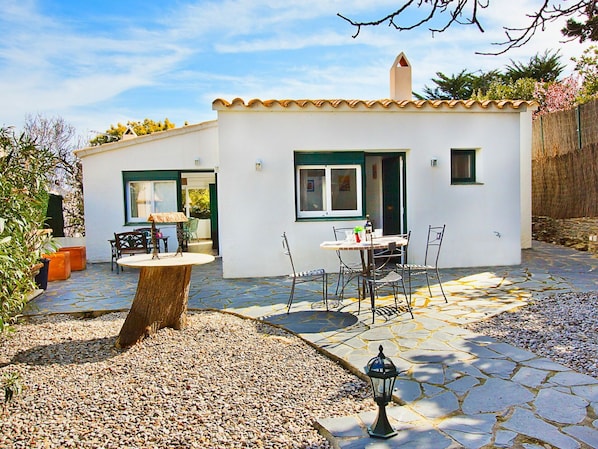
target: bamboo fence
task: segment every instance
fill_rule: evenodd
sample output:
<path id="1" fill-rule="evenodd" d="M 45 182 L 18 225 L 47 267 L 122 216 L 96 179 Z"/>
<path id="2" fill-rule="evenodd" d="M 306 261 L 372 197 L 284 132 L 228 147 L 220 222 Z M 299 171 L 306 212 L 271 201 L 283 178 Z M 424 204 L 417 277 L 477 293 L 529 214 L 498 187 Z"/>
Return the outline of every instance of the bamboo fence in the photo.
<path id="1" fill-rule="evenodd" d="M 537 216 L 546 216 L 554 218 L 598 217 L 598 101 L 594 100 L 573 110 L 561 111 L 536 118 L 533 123 L 532 138 L 532 215 Z"/>

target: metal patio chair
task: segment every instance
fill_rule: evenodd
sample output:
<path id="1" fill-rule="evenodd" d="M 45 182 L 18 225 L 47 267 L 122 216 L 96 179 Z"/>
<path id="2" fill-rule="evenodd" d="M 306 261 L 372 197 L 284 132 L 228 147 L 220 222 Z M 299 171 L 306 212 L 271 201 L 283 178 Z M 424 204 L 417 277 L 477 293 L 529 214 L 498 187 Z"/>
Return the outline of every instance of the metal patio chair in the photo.
<path id="1" fill-rule="evenodd" d="M 297 271 L 292 257 L 287 237 L 285 232 L 282 233 L 282 243 L 284 252 L 289 258 L 292 270 L 292 273 L 288 275 L 292 280 L 292 284 L 287 306 L 287 314 L 289 313 L 294 298 L 295 286 L 300 283 L 315 281 L 322 283 L 322 299 L 328 312 L 327 285 L 327 274 L 325 270 L 321 268 L 308 270 L 309 271 Z"/>
<path id="2" fill-rule="evenodd" d="M 441 279 L 438 268 L 438 261 L 441 247 L 445 231 L 446 225 L 438 226 L 429 225 L 428 232 L 424 263 L 423 265 L 417 264 L 404 263 L 399 265 L 402 271 L 403 277 L 407 276 L 409 287 L 409 294 L 411 298 L 411 276 L 425 275 L 430 297 L 432 297 L 432 293 L 429 278 L 431 275 L 436 277 L 441 291 L 446 303 L 449 303 L 443 288 Z"/>
<path id="3" fill-rule="evenodd" d="M 398 246 L 393 242 L 389 243 L 388 248 L 383 250 L 375 250 L 374 247 L 376 237 L 372 234 L 370 238 L 371 246 L 368 257 L 368 270 L 365 275 L 365 283 L 370 294 L 372 315 L 372 324 L 375 320 L 376 308 L 376 299 L 381 290 L 390 288 L 393 296 L 396 310 L 399 311 L 398 300 L 398 292 L 400 287 L 405 297 L 405 302 L 412 319 L 414 318 L 409 297 L 408 297 L 402 275 L 397 272 L 397 262 L 400 262 L 404 256 L 405 247 Z M 360 309 L 359 305 L 358 314 Z"/>
<path id="4" fill-rule="evenodd" d="M 344 297 L 344 292 L 345 288 L 352 280 L 357 279 L 359 280 L 359 276 L 363 273 L 363 267 L 361 261 L 351 261 L 347 258 L 343 258 L 343 252 L 337 249 L 336 253 L 339 261 L 339 270 L 335 294 L 342 300 Z M 347 227 L 333 227 L 333 231 L 336 241 L 344 241 L 346 238 L 347 232 L 353 233 L 353 228 Z M 358 298 L 362 297 L 361 285 L 358 281 Z M 339 293 L 339 288 L 340 290 L 340 296 Z"/>

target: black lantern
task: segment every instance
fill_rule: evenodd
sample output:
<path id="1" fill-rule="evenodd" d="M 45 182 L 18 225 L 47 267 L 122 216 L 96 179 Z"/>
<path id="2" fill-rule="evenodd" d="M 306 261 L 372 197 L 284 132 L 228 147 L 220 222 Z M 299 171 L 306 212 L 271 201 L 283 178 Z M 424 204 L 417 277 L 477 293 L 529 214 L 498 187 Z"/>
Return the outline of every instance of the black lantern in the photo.
<path id="1" fill-rule="evenodd" d="M 380 344 L 378 356 L 371 359 L 367 364 L 365 370 L 371 381 L 375 401 L 378 405 L 378 415 L 373 425 L 368 428 L 368 432 L 371 437 L 382 438 L 390 438 L 398 433 L 391 427 L 386 414 L 386 405 L 391 401 L 394 385 L 398 372 L 393 362 L 383 354 L 383 348 Z"/>

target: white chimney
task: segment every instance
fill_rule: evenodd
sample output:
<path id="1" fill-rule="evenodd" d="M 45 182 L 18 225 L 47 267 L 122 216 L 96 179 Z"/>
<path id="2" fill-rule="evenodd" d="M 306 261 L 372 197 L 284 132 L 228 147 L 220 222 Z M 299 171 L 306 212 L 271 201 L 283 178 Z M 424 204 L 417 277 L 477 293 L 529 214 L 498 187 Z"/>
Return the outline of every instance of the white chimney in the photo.
<path id="1" fill-rule="evenodd" d="M 401 52 L 396 58 L 390 71 L 390 98 L 394 100 L 412 100 L 412 73 L 410 64 L 403 52 Z"/>

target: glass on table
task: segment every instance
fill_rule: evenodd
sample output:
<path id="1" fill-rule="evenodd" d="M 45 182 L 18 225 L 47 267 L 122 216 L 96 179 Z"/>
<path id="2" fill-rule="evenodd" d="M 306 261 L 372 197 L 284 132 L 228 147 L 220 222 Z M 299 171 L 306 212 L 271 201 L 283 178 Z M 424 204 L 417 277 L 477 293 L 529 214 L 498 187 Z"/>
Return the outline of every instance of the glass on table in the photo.
<path id="1" fill-rule="evenodd" d="M 354 242 L 354 232 L 351 230 L 346 230 L 345 233 L 345 241 L 350 242 Z"/>

